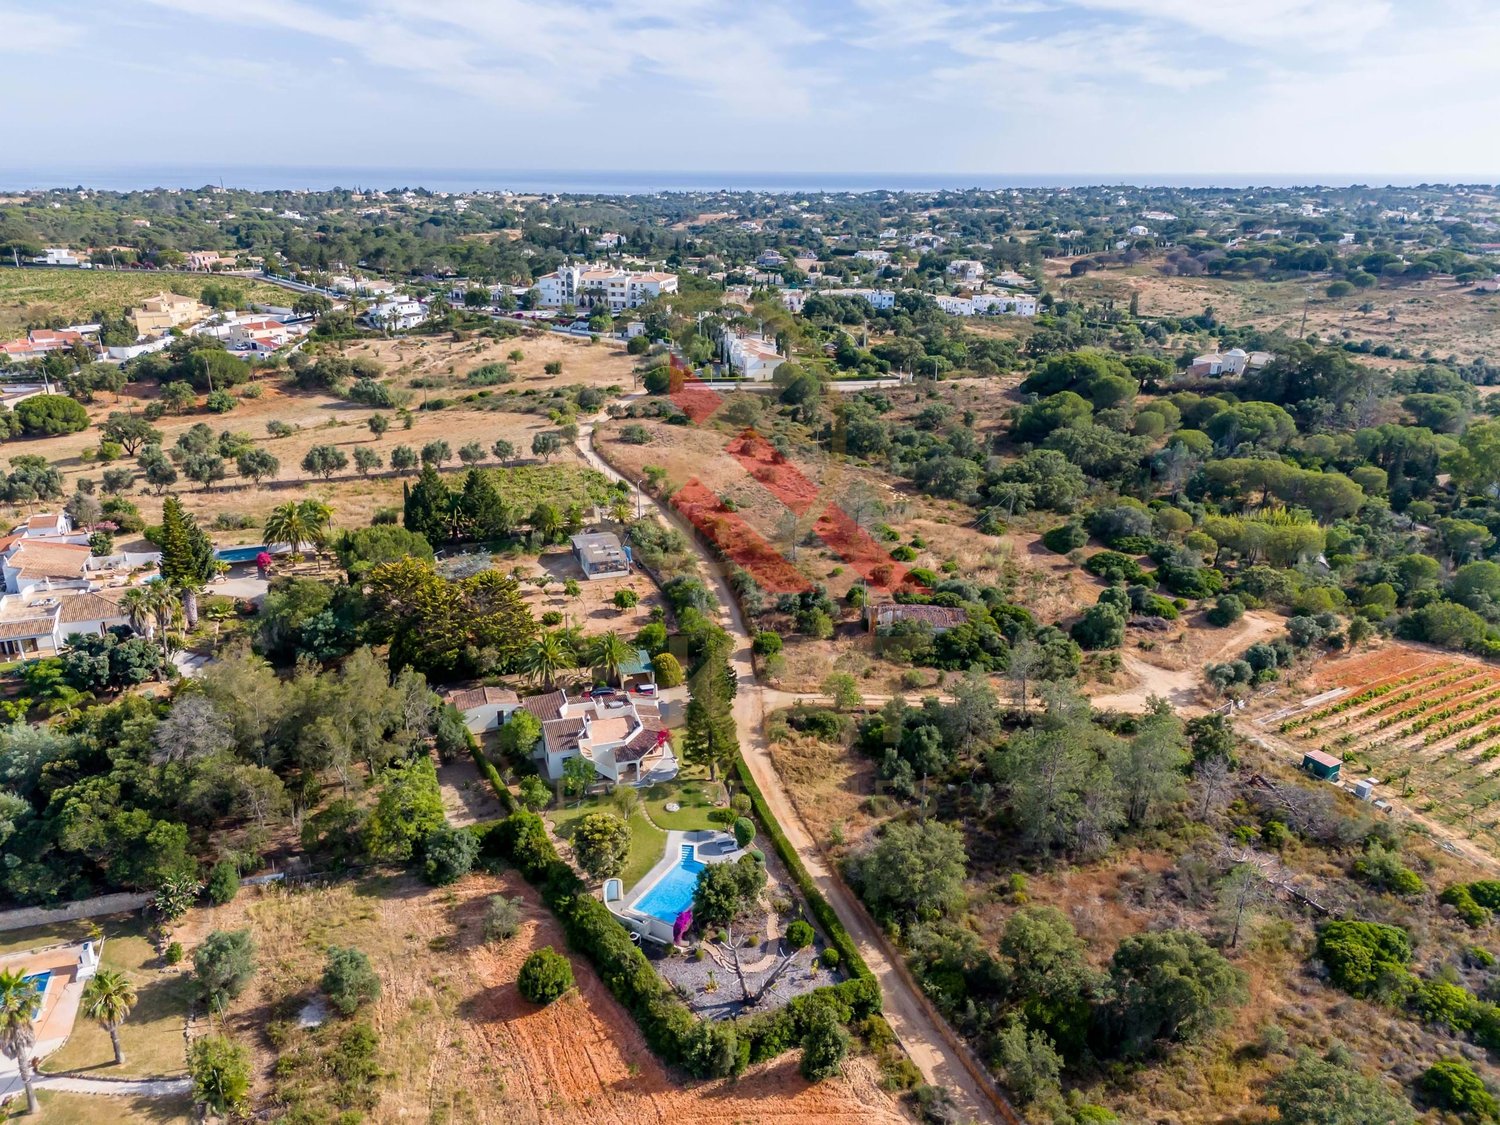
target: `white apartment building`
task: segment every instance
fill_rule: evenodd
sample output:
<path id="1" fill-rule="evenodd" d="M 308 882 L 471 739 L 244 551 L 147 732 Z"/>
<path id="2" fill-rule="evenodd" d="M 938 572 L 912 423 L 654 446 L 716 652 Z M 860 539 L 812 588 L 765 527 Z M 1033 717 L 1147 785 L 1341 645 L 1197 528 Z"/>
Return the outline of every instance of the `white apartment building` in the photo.
<path id="1" fill-rule="evenodd" d="M 32 259 L 35 263 L 53 266 L 66 266 L 75 267 L 80 265 L 85 255 L 67 248 L 60 248 L 54 247 L 44 249 L 43 254 Z"/>
<path id="2" fill-rule="evenodd" d="M 597 265 L 571 265 L 537 279 L 533 289 L 538 307 L 559 308 L 567 305 L 590 307 L 597 303 L 604 303 L 614 312 L 637 307 L 663 295 L 678 292 L 678 280 L 675 274 L 652 271 L 632 271 Z"/>

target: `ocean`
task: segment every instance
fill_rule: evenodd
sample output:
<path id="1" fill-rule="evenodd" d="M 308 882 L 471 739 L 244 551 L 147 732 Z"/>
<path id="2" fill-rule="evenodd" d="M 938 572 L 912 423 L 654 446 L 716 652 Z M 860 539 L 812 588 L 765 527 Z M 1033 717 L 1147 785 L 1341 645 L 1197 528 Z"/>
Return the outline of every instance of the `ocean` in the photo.
<path id="1" fill-rule="evenodd" d="M 705 171 L 503 170 L 430 168 L 171 165 L 102 165 L 82 163 L 67 167 L 0 167 L 0 191 L 78 187 L 121 192 L 162 188 L 199 188 L 212 183 L 249 190 L 326 190 L 337 187 L 382 190 L 417 188 L 455 193 L 497 190 L 525 193 L 633 195 L 667 192 L 758 191 L 777 193 L 905 191 L 1106 186 L 1221 188 L 1375 185 L 1409 186 L 1430 181 L 1412 176 L 1329 174 L 1271 175 L 1260 173 L 1118 175 L 1109 173 L 892 173 Z M 1495 177 L 1477 177 L 1451 183 L 1490 183 Z"/>

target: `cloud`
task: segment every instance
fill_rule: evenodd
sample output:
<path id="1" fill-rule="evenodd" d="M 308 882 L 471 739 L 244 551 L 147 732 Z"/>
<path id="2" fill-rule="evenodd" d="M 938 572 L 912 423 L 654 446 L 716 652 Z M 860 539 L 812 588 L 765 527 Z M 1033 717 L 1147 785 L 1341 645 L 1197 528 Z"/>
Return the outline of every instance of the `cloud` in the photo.
<path id="1" fill-rule="evenodd" d="M 741 113 L 805 110 L 805 91 L 820 80 L 786 62 L 783 52 L 815 44 L 822 35 L 785 9 L 769 4 L 743 6 L 728 0 L 610 0 L 589 6 L 572 0 L 371 0 L 347 17 L 295 0 L 249 0 L 229 6 L 214 0 L 148 0 L 155 5 L 199 17 L 316 37 L 356 54 L 368 64 L 411 75 L 424 82 L 500 105 L 542 110 L 629 107 L 639 90 L 626 84 L 647 75 L 687 87 Z"/>
<path id="2" fill-rule="evenodd" d="M 74 24 L 66 23 L 43 12 L 27 10 L 11 5 L 0 5 L 0 41 L 9 57 L 24 53 L 55 53 L 75 45 L 80 39 L 79 28 Z"/>

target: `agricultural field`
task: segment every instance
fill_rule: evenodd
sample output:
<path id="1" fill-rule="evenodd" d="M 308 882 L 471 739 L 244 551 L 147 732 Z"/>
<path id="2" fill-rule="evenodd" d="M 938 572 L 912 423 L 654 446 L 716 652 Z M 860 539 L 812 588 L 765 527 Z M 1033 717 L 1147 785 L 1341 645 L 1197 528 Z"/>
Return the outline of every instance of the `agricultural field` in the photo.
<path id="1" fill-rule="evenodd" d="M 616 386 L 628 389 L 633 385 L 636 361 L 617 340 L 591 344 L 587 339 L 567 337 L 544 329 L 529 329 L 519 336 L 497 340 L 478 338 L 455 340 L 451 336 L 361 340 L 342 351 L 348 359 L 368 358 L 381 365 L 398 386 L 416 378 L 431 385 L 465 388 L 468 373 L 485 364 L 504 363 L 517 378 L 504 389 L 543 390 L 556 386 L 579 384 L 601 388 Z M 562 363 L 561 374 L 549 374 L 544 370 L 548 363 Z M 510 359 L 513 352 L 521 352 L 521 359 Z"/>
<path id="2" fill-rule="evenodd" d="M 542 1009 L 520 998 L 515 980 L 526 955 L 545 944 L 566 953 L 566 943 L 556 920 L 517 874 L 471 875 L 451 888 L 431 889 L 410 876 L 307 889 L 245 892 L 227 906 L 196 911 L 175 935 L 191 948 L 215 929 L 249 928 L 257 948 L 257 974 L 226 1015 L 226 1030 L 254 1052 L 256 1109 L 285 1111 L 290 1099 L 330 1114 L 337 1099 L 361 1101 L 366 1120 L 568 1124 L 687 1120 L 716 1125 L 747 1121 L 829 1125 L 904 1121 L 868 1059 L 850 1058 L 843 1077 L 812 1086 L 799 1076 L 795 1051 L 733 1080 L 686 1085 L 652 1056 L 635 1024 L 581 958 L 569 955 L 578 988 Z M 378 1038 L 376 1061 L 382 1074 L 364 1094 L 340 1089 L 332 1077 L 298 1065 L 318 1036 L 341 1029 L 336 1019 L 319 1034 L 286 1025 L 314 997 L 329 941 L 367 952 L 381 981 L 381 993 L 366 1017 Z M 523 899 L 521 931 L 504 943 L 487 943 L 481 938 L 486 900 L 496 892 Z"/>
<path id="3" fill-rule="evenodd" d="M 234 276 L 190 275 L 147 271 L 131 272 L 55 269 L 28 269 L 0 268 L 0 339 L 18 335 L 28 324 L 77 323 L 97 310 L 117 315 L 164 290 L 197 297 L 208 282 L 217 282 L 243 290 L 250 300 L 280 306 L 289 305 L 294 295 L 268 283 Z"/>
<path id="4" fill-rule="evenodd" d="M 352 466 L 354 449 L 362 447 L 376 451 L 388 467 L 391 450 L 401 444 L 419 451 L 428 441 L 445 440 L 454 452 L 472 440 L 486 448 L 485 466 L 498 467 L 501 463 L 488 452 L 497 438 L 511 441 L 520 459 L 531 460 L 530 445 L 535 433 L 554 428 L 544 415 L 471 409 L 459 404 L 440 411 L 414 411 L 410 430 L 398 420 L 378 439 L 365 425 L 374 409 L 326 394 L 295 390 L 278 378 L 259 380 L 260 397 L 240 397 L 235 410 L 221 416 L 202 412 L 167 416 L 156 422 L 167 448 L 196 423 L 206 423 L 216 431 L 244 432 L 280 461 L 279 475 L 258 485 L 232 475 L 208 489 L 188 481 L 176 486 L 185 507 L 210 527 L 221 514 L 229 522 L 248 521 L 253 527 L 214 529 L 220 545 L 257 544 L 265 515 L 278 503 L 310 495 L 332 504 L 338 526 L 365 526 L 378 510 L 401 504 L 403 478 L 385 468 L 364 479 Z M 107 465 L 92 457 L 101 437 L 95 425 L 77 433 L 8 442 L 7 455 L 35 454 L 45 457 L 63 474 L 65 493 L 72 494 L 80 477 L 98 481 Z M 583 480 L 557 481 L 559 474 L 583 469 L 572 446 L 565 446 L 547 467 L 521 467 L 510 502 L 526 506 L 543 493 L 554 499 Z M 96 425 L 114 411 L 139 411 L 156 396 L 154 386 L 129 385 L 119 398 L 103 393 L 87 409 Z M 349 457 L 351 465 L 326 481 L 304 472 L 299 466 L 313 445 L 333 445 Z M 138 476 L 137 483 L 128 494 L 149 524 L 159 520 L 161 499 Z M 288 436 L 270 437 L 266 426 L 276 421 L 294 428 Z M 26 517 L 26 509 L 11 507 L 7 516 L 14 522 Z M 444 466 L 449 473 L 464 468 L 456 457 Z M 123 457 L 115 466 L 133 466 L 133 460 Z"/>
<path id="5" fill-rule="evenodd" d="M 1500 850 L 1500 702 L 1500 669 L 1473 659 L 1400 644 L 1387 644 L 1378 649 L 1321 665 L 1306 681 L 1307 696 L 1302 703 L 1260 720 L 1261 726 L 1302 748 L 1321 750 L 1344 759 L 1343 777 L 1346 784 L 1368 776 L 1382 783 L 1376 794 L 1403 798 L 1426 817 L 1494 850 Z"/>
<path id="6" fill-rule="evenodd" d="M 1211 305 L 1220 320 L 1266 331 L 1281 330 L 1295 337 L 1310 333 L 1409 348 L 1417 354 L 1429 349 L 1438 356 L 1458 355 L 1463 361 L 1492 354 L 1500 340 L 1500 296 L 1459 286 L 1450 278 L 1435 278 L 1394 288 L 1378 287 L 1335 300 L 1324 296 L 1328 278 L 1273 282 L 1232 278 L 1164 277 L 1150 264 L 1094 272 L 1077 279 L 1067 276 L 1071 259 L 1055 259 L 1048 264 L 1062 295 L 1076 300 L 1112 299 L 1122 305 L 1137 294 L 1140 316 L 1195 316 Z M 1375 307 L 1368 314 L 1358 311 L 1367 302 Z M 1361 355 L 1360 360 L 1380 365 L 1380 360 Z"/>

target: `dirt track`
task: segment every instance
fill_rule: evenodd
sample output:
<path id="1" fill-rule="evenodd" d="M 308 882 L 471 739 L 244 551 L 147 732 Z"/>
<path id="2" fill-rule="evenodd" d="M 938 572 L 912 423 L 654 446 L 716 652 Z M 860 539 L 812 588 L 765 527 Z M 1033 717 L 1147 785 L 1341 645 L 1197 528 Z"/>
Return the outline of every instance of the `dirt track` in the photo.
<path id="1" fill-rule="evenodd" d="M 1020 1121 L 980 1064 L 963 1046 L 921 992 L 872 919 L 825 860 L 816 840 L 804 825 L 774 767 L 764 734 L 767 700 L 751 663 L 750 637 L 719 565 L 698 544 L 690 525 L 653 499 L 651 503 L 656 518 L 682 531 L 690 540 L 720 603 L 720 621 L 735 639 L 736 647 L 729 659 L 738 683 L 734 711 L 743 758 L 778 822 L 818 887 L 828 899 L 879 981 L 884 1001 L 884 1016 L 926 1081 L 949 1088 L 965 1118 L 983 1122 Z M 578 445 L 587 463 L 616 480 L 620 476 L 594 451 L 593 436 L 595 418 L 581 427 Z"/>
<path id="2" fill-rule="evenodd" d="M 1137 681 L 1136 686 L 1124 691 L 1095 695 L 1091 700 L 1096 709 L 1126 712 L 1143 712 L 1152 696 L 1164 698 L 1179 711 L 1191 715 L 1200 714 L 1207 710 L 1198 697 L 1203 680 L 1200 668 L 1170 669 L 1161 667 L 1134 653 L 1122 652 L 1122 665 Z M 1204 663 L 1222 661 L 1276 632 L 1285 622 L 1273 614 L 1249 612 L 1234 626 L 1224 631 L 1217 647 L 1204 657 Z"/>

